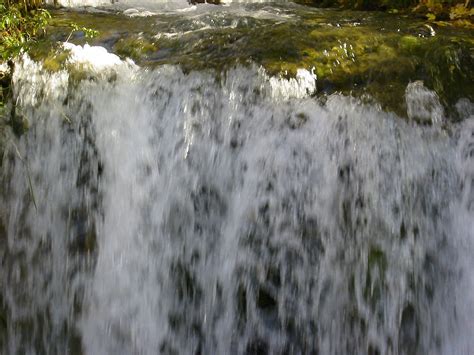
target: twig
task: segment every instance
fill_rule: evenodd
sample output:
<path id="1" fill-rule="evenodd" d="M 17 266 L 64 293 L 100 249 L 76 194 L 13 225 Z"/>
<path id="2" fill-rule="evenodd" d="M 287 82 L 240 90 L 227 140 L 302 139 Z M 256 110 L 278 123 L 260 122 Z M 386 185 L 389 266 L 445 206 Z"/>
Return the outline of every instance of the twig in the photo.
<path id="1" fill-rule="evenodd" d="M 72 35 L 75 31 L 76 30 L 72 30 L 69 34 L 65 42 L 67 43 L 71 37 Z"/>
<path id="2" fill-rule="evenodd" d="M 61 114 L 66 122 L 71 125 L 72 123 L 71 119 L 62 112 L 61 113 Z"/>
<path id="3" fill-rule="evenodd" d="M 34 205 L 36 211 L 38 211 L 36 200 L 32 183 L 28 164 L 24 158 L 22 157 L 20 152 L 16 144 L 12 141 L 10 141 L 15 149 L 17 155 L 20 160 L 24 165 L 26 170 L 28 183 L 29 187 L 29 191 Z"/>

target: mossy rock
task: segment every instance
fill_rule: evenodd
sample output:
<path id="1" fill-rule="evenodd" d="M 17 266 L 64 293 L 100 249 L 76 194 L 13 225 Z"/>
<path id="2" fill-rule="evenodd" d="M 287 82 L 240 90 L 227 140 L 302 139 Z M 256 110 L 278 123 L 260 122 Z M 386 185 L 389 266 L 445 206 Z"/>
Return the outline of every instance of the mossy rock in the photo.
<path id="1" fill-rule="evenodd" d="M 0 349 L 4 349 L 6 347 L 8 339 L 8 309 L 3 298 L 1 294 L 0 295 Z"/>
<path id="2" fill-rule="evenodd" d="M 27 118 L 23 115 L 16 112 L 16 109 L 15 111 L 12 115 L 8 123 L 11 127 L 14 134 L 19 137 L 23 135 L 29 129 L 30 125 L 30 124 Z"/>
<path id="3" fill-rule="evenodd" d="M 412 52 L 418 49 L 422 46 L 421 39 L 412 35 L 406 35 L 402 37 L 401 37 L 399 41 L 399 46 L 400 50 L 407 52 Z"/>
<path id="4" fill-rule="evenodd" d="M 247 17 L 237 26 L 211 27 L 205 30 L 194 29 L 193 22 L 179 15 L 160 15 L 144 18 L 135 18 L 114 14 L 79 13 L 61 10 L 54 14 L 51 28 L 36 58 L 44 58 L 46 70 L 55 71 L 65 68 L 66 54 L 55 53 L 53 39 L 66 38 L 70 32 L 69 23 L 74 22 L 81 26 L 93 28 L 99 31 L 99 36 L 90 41 L 90 45 L 100 45 L 124 58 L 129 56 L 139 65 L 151 67 L 167 64 L 179 65 L 184 72 L 211 69 L 217 76 L 236 65 L 262 65 L 270 75 L 280 75 L 284 77 L 294 77 L 299 69 L 315 69 L 319 93 L 330 94 L 336 92 L 361 97 L 373 97 L 385 110 L 392 111 L 402 116 L 406 115 L 404 92 L 409 83 L 418 80 L 423 80 L 427 88 L 436 91 L 443 105 L 453 105 L 462 96 L 474 101 L 474 65 L 471 50 L 474 45 L 472 30 L 441 26 L 435 28 L 437 36 L 420 38 L 418 29 L 423 28 L 427 22 L 399 15 L 350 11 L 323 10 L 292 6 L 291 11 L 298 20 L 279 21 L 270 19 Z M 70 80 L 76 82 L 93 78 L 80 68 L 67 68 L 71 71 Z M 71 43 L 84 44 L 86 39 L 71 37 Z"/>
<path id="5" fill-rule="evenodd" d="M 118 40 L 114 46 L 114 50 L 119 56 L 123 57 L 127 57 L 137 61 L 139 61 L 146 57 L 149 54 L 154 52 L 158 50 L 156 44 L 147 39 L 140 37 L 135 38 L 123 38 Z"/>
<path id="6" fill-rule="evenodd" d="M 385 276 L 388 264 L 386 256 L 384 252 L 380 248 L 376 247 L 371 247 L 368 254 L 367 264 L 366 283 L 364 290 L 364 297 L 369 304 L 370 304 L 374 311 L 377 304 L 381 298 L 385 288 Z"/>
<path id="7" fill-rule="evenodd" d="M 57 72 L 61 70 L 66 69 L 65 68 L 70 55 L 70 52 L 66 50 L 56 50 L 49 54 L 43 61 L 43 67 L 47 70 L 51 72 Z"/>

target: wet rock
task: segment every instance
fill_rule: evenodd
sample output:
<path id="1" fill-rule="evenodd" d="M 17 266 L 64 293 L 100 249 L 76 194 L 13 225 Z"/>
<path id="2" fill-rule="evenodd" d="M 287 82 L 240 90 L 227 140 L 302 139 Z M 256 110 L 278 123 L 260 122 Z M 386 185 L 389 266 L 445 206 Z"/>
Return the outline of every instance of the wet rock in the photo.
<path id="1" fill-rule="evenodd" d="M 197 281 L 194 276 L 190 271 L 188 267 L 181 262 L 175 262 L 171 268 L 171 272 L 176 289 L 178 298 L 183 301 L 187 300 L 197 304 L 200 300 L 202 295 L 202 291 Z"/>
<path id="2" fill-rule="evenodd" d="M 269 347 L 267 343 L 263 339 L 259 338 L 255 338 L 248 343 L 245 353 L 247 355 L 265 355 L 269 354 Z"/>
<path id="3" fill-rule="evenodd" d="M 401 37 L 399 41 L 399 46 L 401 50 L 408 52 L 413 52 L 422 46 L 422 39 L 416 36 L 411 35 L 407 35 L 402 37 Z"/>
<path id="4" fill-rule="evenodd" d="M 191 194 L 192 199 L 195 213 L 200 216 L 204 215 L 208 216 L 209 214 L 214 213 L 220 216 L 225 215 L 227 207 L 223 199 L 217 189 L 211 186 L 204 185 Z"/>
<path id="5" fill-rule="evenodd" d="M 85 353 L 83 349 L 81 336 L 75 332 L 74 332 L 68 336 L 68 354 L 71 355 L 84 355 Z"/>
<path id="6" fill-rule="evenodd" d="M 258 314 L 263 324 L 267 329 L 271 329 L 273 330 L 277 329 L 280 325 L 278 307 L 278 301 L 276 297 L 274 291 L 269 288 L 261 286 L 257 291 L 256 300 L 256 306 L 259 312 Z"/>
<path id="7" fill-rule="evenodd" d="M 387 260 L 385 255 L 383 251 L 376 247 L 374 247 L 370 249 L 370 250 L 368 258 L 368 269 L 373 268 L 375 267 L 379 269 L 384 273 L 386 269 L 388 264 L 387 265 Z"/>
<path id="8" fill-rule="evenodd" d="M 7 319 L 8 314 L 7 311 L 8 311 L 2 295 L 0 293 L 0 351 L 5 348 L 7 340 L 8 340 L 8 323 Z"/>
<path id="9" fill-rule="evenodd" d="M 176 313 L 172 313 L 168 314 L 168 323 L 171 329 L 171 330 L 175 331 L 175 332 L 179 330 L 183 324 L 183 319 L 181 315 Z"/>
<path id="10" fill-rule="evenodd" d="M 272 286 L 276 288 L 279 288 L 281 285 L 281 279 L 280 270 L 278 267 L 274 266 L 270 266 L 268 270 L 267 271 L 267 279 Z"/>
<path id="11" fill-rule="evenodd" d="M 232 139 L 231 137 L 230 143 L 230 147 L 233 149 L 235 149 L 240 146 L 238 138 L 234 137 Z"/>
<path id="12" fill-rule="evenodd" d="M 10 86 L 11 76 L 10 72 L 10 68 L 6 63 L 2 64 L 0 62 L 0 102 L 4 100 L 6 95 L 3 94 L 3 90 L 5 89 L 5 93 L 6 93 L 6 89 Z"/>
<path id="13" fill-rule="evenodd" d="M 257 295 L 256 304 L 259 309 L 267 311 L 276 311 L 277 307 L 277 302 L 276 300 L 269 292 L 262 288 L 261 287 L 258 291 Z"/>
<path id="14" fill-rule="evenodd" d="M 364 290 L 364 297 L 374 310 L 382 295 L 384 291 L 385 281 L 384 283 L 385 274 L 388 264 L 387 259 L 385 254 L 382 250 L 377 247 L 372 247 L 369 252 L 368 257 L 367 267 L 366 282 Z"/>
<path id="15" fill-rule="evenodd" d="M 433 37 L 437 34 L 436 33 L 435 29 L 430 25 L 428 24 L 424 24 L 419 26 L 412 28 L 409 29 L 410 34 L 411 34 L 417 37 Z"/>
<path id="16" fill-rule="evenodd" d="M 466 119 L 474 115 L 474 103 L 470 101 L 470 100 L 466 98 L 462 98 L 455 104 L 455 108 L 457 112 L 460 119 Z"/>
<path id="17" fill-rule="evenodd" d="M 203 343 L 199 342 L 196 349 L 194 353 L 196 355 L 201 355 L 203 354 L 202 349 L 202 344 Z"/>
<path id="18" fill-rule="evenodd" d="M 30 124 L 27 118 L 23 115 L 17 112 L 17 111 L 14 106 L 12 113 L 9 123 L 9 124 L 12 128 L 14 134 L 18 137 L 22 136 L 29 128 Z"/>
<path id="19" fill-rule="evenodd" d="M 423 263 L 424 281 L 424 292 L 426 296 L 427 300 L 432 301 L 434 297 L 436 289 L 436 286 L 439 280 L 441 270 L 440 263 L 436 256 L 436 253 L 432 252 L 427 252 L 424 259 Z"/>
<path id="20" fill-rule="evenodd" d="M 2 219 L 0 217 L 0 247 L 4 246 L 3 245 L 3 243 L 6 243 L 7 239 L 7 231 Z"/>
<path id="21" fill-rule="evenodd" d="M 305 217 L 300 226 L 300 231 L 303 244 L 311 257 L 312 260 L 315 261 L 319 260 L 321 254 L 325 253 L 325 248 L 322 239 L 320 228 L 317 221 L 316 217 Z"/>
<path id="22" fill-rule="evenodd" d="M 71 233 L 72 237 L 69 242 L 69 248 L 70 252 L 75 253 L 93 253 L 96 249 L 97 241 L 97 237 L 95 225 L 90 219 L 88 212 L 85 208 L 80 208 L 72 210 L 70 218 L 70 224 L 72 228 Z"/>
<path id="23" fill-rule="evenodd" d="M 237 315 L 240 322 L 245 323 L 247 319 L 247 293 L 245 288 L 243 284 L 239 284 L 236 297 L 237 297 Z"/>
<path id="24" fill-rule="evenodd" d="M 246 232 L 239 241 L 240 245 L 247 248 L 248 250 L 257 255 L 261 252 L 262 248 L 266 248 L 266 240 L 269 234 L 268 229 L 263 226 L 258 225 L 257 223 L 253 222 L 249 226 Z"/>
<path id="25" fill-rule="evenodd" d="M 150 54 L 157 51 L 159 49 L 154 42 L 149 39 L 143 37 L 137 36 L 139 37 L 123 38 L 119 39 L 114 45 L 113 47 L 116 52 L 119 56 L 126 57 L 130 58 L 136 61 L 144 60 Z"/>
<path id="26" fill-rule="evenodd" d="M 379 355 L 381 354 L 377 347 L 375 345 L 371 344 L 370 344 L 368 348 L 367 353 L 369 355 Z"/>
<path id="27" fill-rule="evenodd" d="M 113 50 L 114 46 L 126 33 L 119 32 L 117 33 L 113 33 L 108 36 L 104 38 L 101 38 L 97 43 L 97 45 L 99 45 L 107 49 L 109 52 Z"/>
<path id="28" fill-rule="evenodd" d="M 163 341 L 160 347 L 160 354 L 163 355 L 179 355 L 179 352 L 167 341 Z"/>
<path id="29" fill-rule="evenodd" d="M 183 223 L 183 221 L 188 221 L 192 220 L 192 215 L 187 206 L 174 200 L 170 205 L 167 217 L 165 222 L 164 227 L 166 231 L 170 236 L 172 240 L 180 240 L 185 237 L 188 231 L 189 227 L 189 223 Z"/>
<path id="30" fill-rule="evenodd" d="M 342 219 L 342 225 L 346 228 L 351 229 L 352 227 L 353 215 L 352 211 L 353 213 L 351 202 L 353 202 L 349 199 L 343 199 L 341 203 L 341 210 L 340 208 Z"/>
<path id="31" fill-rule="evenodd" d="M 270 224 L 271 217 L 270 214 L 270 202 L 268 201 L 266 201 L 260 205 L 258 211 L 259 220 L 261 221 L 266 228 L 269 228 Z"/>
<path id="32" fill-rule="evenodd" d="M 406 238 L 407 234 L 407 232 L 406 227 L 404 222 L 403 220 L 400 226 L 400 237 L 402 240 Z"/>
<path id="33" fill-rule="evenodd" d="M 96 247 L 97 239 L 96 230 L 95 232 L 95 227 L 90 227 L 85 233 L 79 234 L 74 238 L 74 242 L 71 246 L 72 249 L 81 253 L 90 253 L 94 251 Z"/>
<path id="34" fill-rule="evenodd" d="M 190 0 L 189 3 L 195 5 L 193 4 L 208 3 L 206 4 L 220 5 L 221 3 L 221 1 L 219 0 Z"/>
<path id="35" fill-rule="evenodd" d="M 409 119 L 419 124 L 438 125 L 442 124 L 444 119 L 444 111 L 437 94 L 433 91 L 425 87 L 423 81 L 416 81 L 409 84 L 408 85 L 405 92 L 405 97 L 407 109 L 407 115 Z"/>
<path id="36" fill-rule="evenodd" d="M 404 309 L 402 313 L 399 331 L 399 353 L 405 355 L 412 355 L 417 354 L 417 346 L 419 337 L 419 333 L 416 316 L 415 310 L 413 306 L 409 303 Z"/>
<path id="37" fill-rule="evenodd" d="M 65 69 L 67 60 L 69 59 L 69 51 L 64 50 L 60 49 L 62 50 L 55 50 L 51 51 L 43 61 L 43 65 L 46 70 L 52 72 L 57 72 L 60 70 Z"/>
<path id="38" fill-rule="evenodd" d="M 309 116 L 306 113 L 302 112 L 292 114 L 287 120 L 287 123 L 290 129 L 297 129 L 301 127 L 309 120 Z"/>
<path id="39" fill-rule="evenodd" d="M 338 176 L 340 181 L 346 184 L 349 184 L 350 182 L 351 177 L 352 165 L 350 164 L 346 164 L 341 166 L 340 166 L 338 170 Z"/>
<path id="40" fill-rule="evenodd" d="M 419 232 L 419 228 L 416 224 L 413 228 L 413 232 L 414 238 L 416 238 L 419 236 L 420 230 Z"/>

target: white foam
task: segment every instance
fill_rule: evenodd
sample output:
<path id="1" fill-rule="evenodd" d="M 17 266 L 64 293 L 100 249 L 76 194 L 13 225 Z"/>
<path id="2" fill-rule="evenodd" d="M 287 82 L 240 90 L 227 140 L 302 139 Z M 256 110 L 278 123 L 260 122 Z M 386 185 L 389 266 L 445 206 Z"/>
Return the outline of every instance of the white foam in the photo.
<path id="1" fill-rule="evenodd" d="M 276 98 L 286 99 L 293 98 L 302 98 L 315 93 L 316 91 L 316 83 L 317 77 L 315 73 L 314 74 L 314 68 L 310 71 L 303 69 L 298 69 L 295 78 L 291 78 L 287 79 L 280 77 L 270 77 L 269 79 L 270 85 L 272 89 L 272 95 Z"/>
<path id="2" fill-rule="evenodd" d="M 5 62 L 0 62 L 0 73 L 7 73 L 11 70 L 10 69 L 7 63 Z"/>
<path id="3" fill-rule="evenodd" d="M 126 64 L 133 65 L 133 61 L 129 60 L 125 62 L 120 59 L 117 55 L 108 52 L 105 48 L 98 46 L 91 46 L 87 44 L 80 46 L 67 42 L 63 43 L 63 47 L 71 53 L 68 59 L 68 63 L 78 65 L 84 65 L 88 68 L 96 71 L 100 71 L 109 68 L 113 68 L 118 66 L 122 66 Z"/>
<path id="4" fill-rule="evenodd" d="M 444 115 L 444 111 L 437 94 L 433 91 L 425 87 L 423 81 L 416 81 L 407 85 L 405 96 L 407 108 L 407 114 L 409 119 L 417 121 L 421 123 L 428 123 L 436 125 L 439 125 L 443 123 Z"/>

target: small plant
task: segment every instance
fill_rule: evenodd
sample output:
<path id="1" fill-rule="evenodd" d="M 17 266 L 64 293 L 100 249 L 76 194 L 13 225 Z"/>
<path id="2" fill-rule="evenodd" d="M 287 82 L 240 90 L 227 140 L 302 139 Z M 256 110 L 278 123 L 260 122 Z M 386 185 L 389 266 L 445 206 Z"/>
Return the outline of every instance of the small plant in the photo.
<path id="1" fill-rule="evenodd" d="M 67 43 L 75 32 L 83 32 L 85 37 L 88 38 L 92 38 L 96 37 L 99 33 L 98 31 L 88 28 L 84 27 L 80 27 L 75 23 L 71 23 L 70 25 L 71 31 L 67 39 L 66 40 Z"/>

